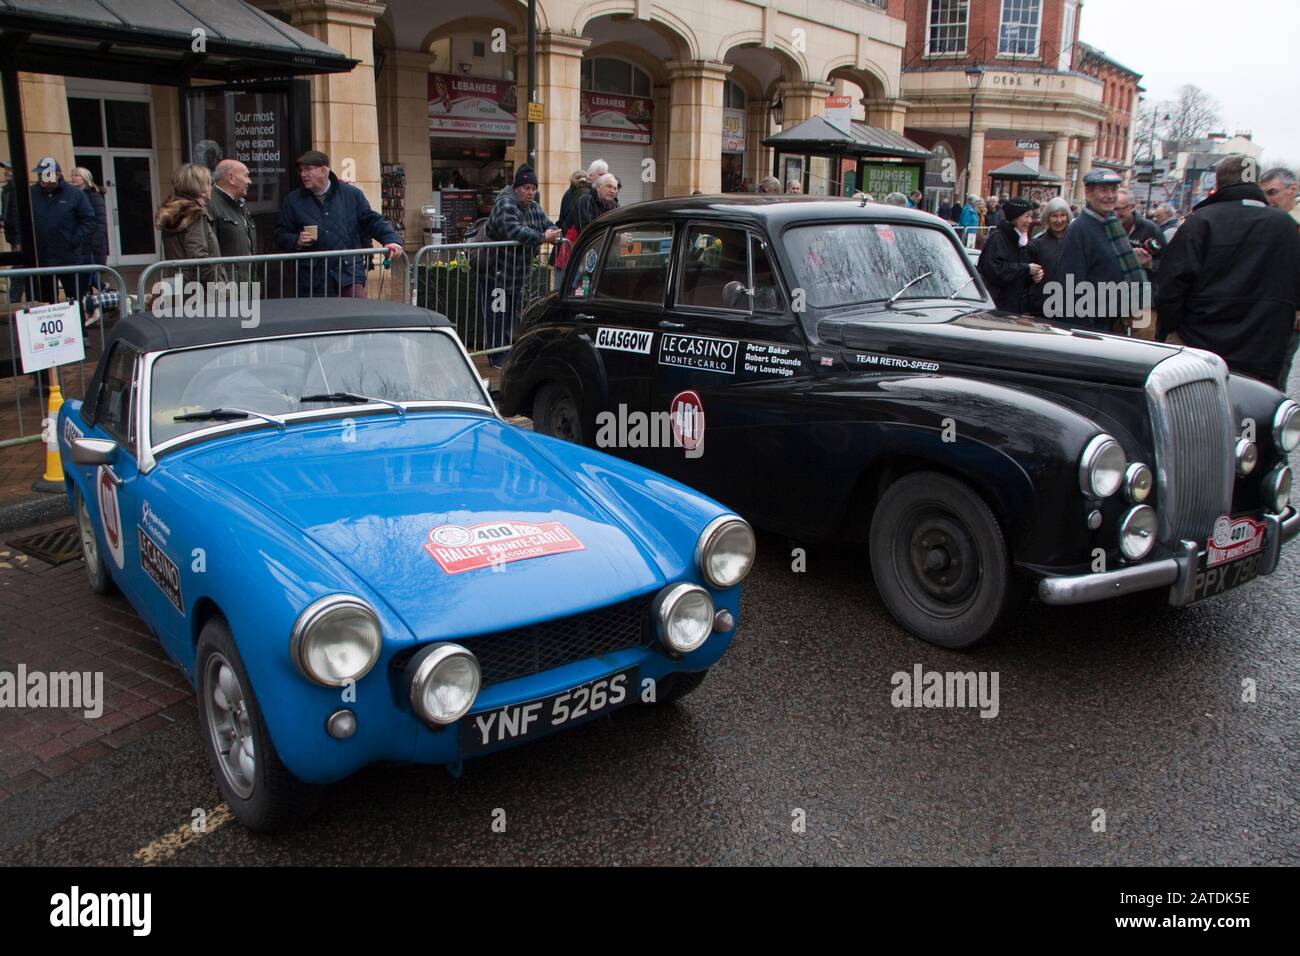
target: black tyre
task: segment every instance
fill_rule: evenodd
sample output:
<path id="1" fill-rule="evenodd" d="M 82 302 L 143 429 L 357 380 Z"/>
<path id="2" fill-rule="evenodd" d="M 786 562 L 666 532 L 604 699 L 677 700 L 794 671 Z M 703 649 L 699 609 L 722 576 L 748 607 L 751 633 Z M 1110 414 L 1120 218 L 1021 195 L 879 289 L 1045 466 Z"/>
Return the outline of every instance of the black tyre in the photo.
<path id="1" fill-rule="evenodd" d="M 249 679 L 226 621 L 216 616 L 204 625 L 198 644 L 196 668 L 200 733 L 221 792 L 236 818 L 252 831 L 270 832 L 307 818 L 317 807 L 322 788 L 303 783 L 284 766 L 274 749 Z"/>
<path id="2" fill-rule="evenodd" d="M 74 488 L 74 510 L 77 523 L 82 553 L 89 584 L 94 592 L 106 595 L 113 591 L 114 587 L 100 547 L 94 524 L 90 516 L 84 499 L 79 489 Z"/>
<path id="3" fill-rule="evenodd" d="M 543 386 L 536 394 L 533 405 L 532 416 L 534 430 L 541 434 L 580 444 L 585 442 L 578 403 L 568 389 L 560 383 L 550 382 Z"/>
<path id="4" fill-rule="evenodd" d="M 697 672 L 678 672 L 668 675 L 660 681 L 656 690 L 656 704 L 668 704 L 681 700 L 701 686 L 708 674 L 708 669 Z"/>
<path id="5" fill-rule="evenodd" d="M 870 555 L 873 575 L 882 598 L 894 617 L 915 636 L 941 647 L 955 649 L 971 648 L 1000 627 L 1023 591 L 1014 575 L 1003 533 L 994 515 L 979 495 L 962 482 L 938 473 L 926 472 L 905 475 L 886 490 L 876 507 L 870 533 Z"/>

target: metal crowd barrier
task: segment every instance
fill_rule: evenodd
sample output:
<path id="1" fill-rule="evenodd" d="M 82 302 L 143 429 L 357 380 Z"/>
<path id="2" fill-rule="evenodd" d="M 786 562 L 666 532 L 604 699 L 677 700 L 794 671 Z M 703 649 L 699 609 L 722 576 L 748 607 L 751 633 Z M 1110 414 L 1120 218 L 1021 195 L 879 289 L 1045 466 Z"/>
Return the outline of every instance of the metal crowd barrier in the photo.
<path id="1" fill-rule="evenodd" d="M 531 246 L 509 241 L 425 245 L 414 254 L 410 303 L 446 315 L 471 355 L 491 355 L 509 350 L 519 316 L 534 302 L 553 291 L 563 270 L 549 264 L 551 244 Z"/>
<path id="2" fill-rule="evenodd" d="M 409 258 L 404 250 L 395 260 L 380 246 L 345 250 L 310 250 L 288 253 L 162 261 L 146 266 L 137 283 L 138 307 L 154 309 L 155 298 L 163 297 L 184 302 L 192 300 L 191 290 L 198 288 L 209 306 L 234 293 L 248 299 L 361 297 L 353 287 L 365 286 L 365 297 L 407 302 L 410 279 Z"/>
<path id="3" fill-rule="evenodd" d="M 127 284 L 116 269 L 103 265 L 89 264 L 0 270 L 0 319 L 4 327 L 0 332 L 0 449 L 14 445 L 40 441 L 48 407 L 47 372 L 23 373 L 14 312 L 56 302 L 79 301 L 84 334 L 85 361 L 53 369 L 64 399 L 81 398 L 105 345 L 105 327 L 128 309 Z"/>

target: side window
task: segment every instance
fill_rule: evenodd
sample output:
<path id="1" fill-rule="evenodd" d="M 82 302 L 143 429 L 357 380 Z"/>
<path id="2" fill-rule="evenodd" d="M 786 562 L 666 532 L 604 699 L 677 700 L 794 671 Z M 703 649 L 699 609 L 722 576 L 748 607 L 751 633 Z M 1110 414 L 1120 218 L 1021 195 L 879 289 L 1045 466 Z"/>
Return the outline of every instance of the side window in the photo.
<path id="1" fill-rule="evenodd" d="M 753 279 L 753 311 L 764 312 L 784 312 L 784 298 L 780 290 L 780 285 L 770 252 L 765 242 L 758 237 L 751 235 L 751 255 Z"/>
<path id="2" fill-rule="evenodd" d="M 117 343 L 107 362 L 96 405 L 95 415 L 96 421 L 108 434 L 128 448 L 131 437 L 131 417 L 134 397 L 132 391 L 136 353 L 124 345 Z"/>
<path id="3" fill-rule="evenodd" d="M 574 259 L 569 267 L 570 273 L 568 288 L 569 295 L 575 298 L 590 298 L 593 293 L 593 287 L 601 250 L 606 239 L 603 232 L 589 245 L 583 251 L 580 259 Z"/>
<path id="4" fill-rule="evenodd" d="M 729 305 L 724 300 L 724 288 L 729 282 L 738 281 L 742 287 L 748 287 L 748 257 L 749 233 L 742 229 L 709 225 L 693 225 L 687 232 L 678 300 L 678 305 L 748 312 L 748 302 L 743 298 Z"/>
<path id="5" fill-rule="evenodd" d="M 658 305 L 662 304 L 667 285 L 667 280 L 672 251 L 673 228 L 671 224 L 659 225 L 643 225 L 613 230 L 607 246 L 596 292 L 599 298 L 649 303 Z"/>

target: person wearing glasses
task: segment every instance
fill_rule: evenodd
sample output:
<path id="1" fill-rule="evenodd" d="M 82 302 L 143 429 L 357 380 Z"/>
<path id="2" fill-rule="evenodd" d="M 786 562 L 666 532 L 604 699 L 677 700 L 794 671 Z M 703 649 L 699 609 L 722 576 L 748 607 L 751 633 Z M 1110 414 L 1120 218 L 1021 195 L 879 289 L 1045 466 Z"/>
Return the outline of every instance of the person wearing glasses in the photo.
<path id="1" fill-rule="evenodd" d="M 618 207 L 618 193 L 621 188 L 616 177 L 609 172 L 597 177 L 592 184 L 593 188 L 579 197 L 577 209 L 572 221 L 577 228 L 579 236 L 592 221 L 605 212 Z"/>

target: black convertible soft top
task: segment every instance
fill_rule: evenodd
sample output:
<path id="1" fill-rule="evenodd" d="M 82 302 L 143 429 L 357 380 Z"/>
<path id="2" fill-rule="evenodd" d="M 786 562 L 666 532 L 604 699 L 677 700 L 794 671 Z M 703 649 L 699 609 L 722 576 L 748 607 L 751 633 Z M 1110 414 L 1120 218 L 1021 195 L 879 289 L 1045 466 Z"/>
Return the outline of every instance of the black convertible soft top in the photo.
<path id="1" fill-rule="evenodd" d="M 412 327 L 443 328 L 452 325 L 443 315 L 405 304 L 349 298 L 290 298 L 258 301 L 257 326 L 246 328 L 238 313 L 228 317 L 160 318 L 147 311 L 138 311 L 123 318 L 110 333 L 108 343 L 123 341 L 142 353 L 204 345 L 244 341 L 284 335 Z"/>

